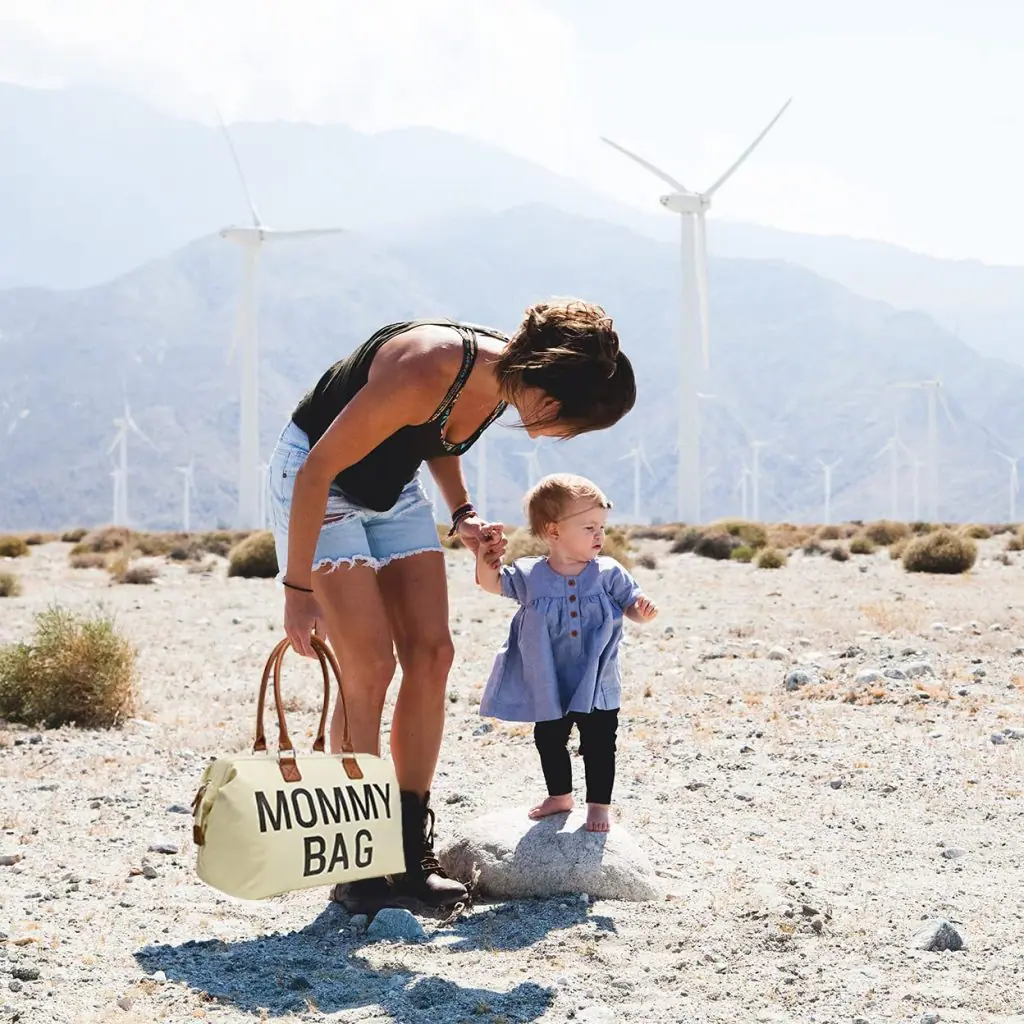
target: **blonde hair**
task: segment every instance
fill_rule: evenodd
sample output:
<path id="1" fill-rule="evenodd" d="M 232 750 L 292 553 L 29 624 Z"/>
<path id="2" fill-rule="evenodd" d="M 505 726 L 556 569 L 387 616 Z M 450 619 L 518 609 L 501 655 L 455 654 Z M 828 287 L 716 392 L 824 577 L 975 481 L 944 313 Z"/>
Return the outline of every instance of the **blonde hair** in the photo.
<path id="1" fill-rule="evenodd" d="M 552 474 L 541 479 L 525 496 L 524 505 L 531 533 L 538 538 L 544 539 L 550 526 L 558 522 L 563 516 L 568 505 L 574 500 L 592 499 L 597 507 L 611 508 L 611 504 L 599 487 L 587 478 L 573 474 Z"/>

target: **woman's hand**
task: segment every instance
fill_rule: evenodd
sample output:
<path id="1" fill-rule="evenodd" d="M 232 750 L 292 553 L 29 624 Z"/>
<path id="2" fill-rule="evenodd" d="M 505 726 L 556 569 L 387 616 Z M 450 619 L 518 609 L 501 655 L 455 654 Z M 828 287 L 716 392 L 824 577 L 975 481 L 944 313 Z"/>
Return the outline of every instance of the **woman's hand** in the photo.
<path id="1" fill-rule="evenodd" d="M 477 516 L 471 516 L 459 522 L 457 529 L 457 535 L 467 549 L 476 557 L 483 547 L 488 565 L 493 567 L 499 564 L 508 543 L 502 523 L 487 523 Z"/>
<path id="2" fill-rule="evenodd" d="M 310 641 L 311 634 L 317 629 L 321 615 L 319 607 L 312 593 L 285 588 L 284 629 L 294 649 L 301 655 L 307 657 L 316 657 Z"/>

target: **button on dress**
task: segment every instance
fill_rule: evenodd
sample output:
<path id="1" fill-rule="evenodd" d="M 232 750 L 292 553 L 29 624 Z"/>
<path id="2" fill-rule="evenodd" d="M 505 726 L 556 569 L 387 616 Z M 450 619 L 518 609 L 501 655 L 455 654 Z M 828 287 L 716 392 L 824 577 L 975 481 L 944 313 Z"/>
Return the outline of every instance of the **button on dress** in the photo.
<path id="1" fill-rule="evenodd" d="M 602 556 L 588 563 L 577 576 L 564 576 L 554 571 L 544 557 L 520 559 L 500 570 L 501 594 L 520 603 L 512 620 L 507 638 L 497 655 L 481 699 L 480 715 L 508 721 L 533 722 L 561 719 L 571 712 L 618 709 L 622 687 L 618 659 L 624 613 L 643 593 L 635 580 L 615 559 Z"/>

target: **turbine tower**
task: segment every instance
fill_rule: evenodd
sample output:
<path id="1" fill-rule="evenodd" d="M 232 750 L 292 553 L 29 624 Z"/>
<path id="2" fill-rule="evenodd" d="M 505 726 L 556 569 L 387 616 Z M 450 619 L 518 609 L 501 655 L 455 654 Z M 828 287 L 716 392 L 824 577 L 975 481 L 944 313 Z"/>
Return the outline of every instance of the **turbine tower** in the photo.
<path id="1" fill-rule="evenodd" d="M 1016 520 L 1016 501 L 1019 490 L 1019 476 L 1018 465 L 1022 456 L 1013 457 L 1001 451 L 996 451 L 997 455 L 1008 463 L 1010 468 L 1009 481 L 1009 522 L 1013 524 Z"/>
<path id="2" fill-rule="evenodd" d="M 642 467 L 646 467 L 649 472 L 654 472 L 645 452 L 642 440 L 625 455 L 619 458 L 624 459 L 633 459 L 633 498 L 632 523 L 637 526 L 644 521 L 641 516 Z"/>
<path id="3" fill-rule="evenodd" d="M 186 533 L 190 532 L 191 526 L 191 497 L 194 486 L 194 459 L 185 466 L 176 468 L 183 476 L 182 530 Z"/>
<path id="4" fill-rule="evenodd" d="M 151 447 L 156 447 L 138 426 L 131 414 L 126 398 L 123 415 L 112 420 L 116 430 L 114 438 L 108 449 L 108 454 L 112 454 L 118 448 L 118 457 L 114 489 L 115 496 L 114 505 L 114 525 L 127 526 L 129 521 L 127 494 L 128 467 L 127 456 L 127 445 L 129 432 L 135 433 L 138 437 Z"/>
<path id="5" fill-rule="evenodd" d="M 252 219 L 251 226 L 229 226 L 220 230 L 221 237 L 241 247 L 243 256 L 243 275 L 234 336 L 228 358 L 233 358 L 236 349 L 240 350 L 241 375 L 238 504 L 235 524 L 243 530 L 261 527 L 259 412 L 259 394 L 258 269 L 263 243 L 302 238 L 311 238 L 338 234 L 346 230 L 341 228 L 282 230 L 269 228 L 261 221 L 248 186 L 239 158 L 226 125 L 221 118 L 220 125 L 229 148 Z"/>
<path id="6" fill-rule="evenodd" d="M 824 476 L 824 513 L 823 523 L 827 525 L 831 523 L 832 474 L 835 468 L 842 462 L 842 458 L 837 459 L 831 463 L 826 463 L 818 457 L 817 461 L 822 468 Z"/>
<path id="7" fill-rule="evenodd" d="M 771 442 L 754 439 L 750 442 L 752 453 L 752 468 L 751 472 L 752 486 L 752 506 L 751 519 L 755 522 L 760 522 L 760 449 L 766 446 Z"/>
<path id="8" fill-rule="evenodd" d="M 943 391 L 941 382 L 938 378 L 919 382 L 897 384 L 892 386 L 903 389 L 925 390 L 927 395 L 927 482 L 928 516 L 930 521 L 934 522 L 938 520 L 939 468 L 937 407 L 940 401 L 949 424 L 955 428 L 955 424 Z"/>
<path id="9" fill-rule="evenodd" d="M 535 448 L 528 451 L 518 453 L 519 457 L 525 459 L 528 482 L 528 488 L 532 489 L 536 485 L 540 478 L 541 474 L 539 462 L 539 456 Z"/>
<path id="10" fill-rule="evenodd" d="M 890 517 L 894 520 L 898 520 L 899 474 L 900 437 L 898 433 L 889 437 L 886 442 L 872 459 L 877 459 L 888 452 L 889 458 L 890 480 L 889 484 L 890 494 Z"/>
<path id="11" fill-rule="evenodd" d="M 677 516 L 681 522 L 701 522 L 700 419 L 697 394 L 702 373 L 709 363 L 709 321 L 708 276 L 705 216 L 717 191 L 749 157 L 790 105 L 790 98 L 762 131 L 731 166 L 709 187 L 702 192 L 691 191 L 676 179 L 631 151 L 602 135 L 603 141 L 669 185 L 673 191 L 661 197 L 659 202 L 666 209 L 681 216 L 681 341 L 679 365 L 680 383 L 678 427 Z"/>

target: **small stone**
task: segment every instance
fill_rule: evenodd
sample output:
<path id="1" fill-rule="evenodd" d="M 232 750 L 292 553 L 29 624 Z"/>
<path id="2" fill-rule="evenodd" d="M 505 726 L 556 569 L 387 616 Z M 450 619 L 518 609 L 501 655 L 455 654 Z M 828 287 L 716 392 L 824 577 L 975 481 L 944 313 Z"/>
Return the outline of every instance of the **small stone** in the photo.
<path id="1" fill-rule="evenodd" d="M 125 996 L 123 996 L 117 999 L 117 1004 L 119 1008 L 125 1011 L 130 1011 L 133 1005 L 131 999 Z"/>
<path id="2" fill-rule="evenodd" d="M 901 668 L 894 666 L 884 669 L 884 676 L 889 679 L 898 680 L 905 680 L 908 678 L 905 672 Z"/>
<path id="3" fill-rule="evenodd" d="M 824 920 L 820 915 L 816 915 L 811 919 L 810 924 L 815 933 L 820 934 L 823 932 L 824 924 Z"/>
<path id="4" fill-rule="evenodd" d="M 151 880 L 158 878 L 158 871 L 150 864 L 144 863 L 142 867 L 142 873 L 145 878 Z"/>
<path id="5" fill-rule="evenodd" d="M 167 981 L 166 973 L 162 970 L 158 970 L 151 975 L 151 980 L 157 983 L 162 984 Z"/>
<path id="6" fill-rule="evenodd" d="M 980 679 L 984 678 L 987 674 L 985 669 L 980 667 L 973 669 L 971 674 L 974 679 Z"/>
<path id="7" fill-rule="evenodd" d="M 11 968 L 11 976 L 21 981 L 34 981 L 39 979 L 41 970 L 37 967 L 28 965 L 18 965 Z"/>
<path id="8" fill-rule="evenodd" d="M 934 669 L 930 662 L 922 661 L 907 662 L 901 668 L 908 678 L 917 678 L 934 676 Z"/>
<path id="9" fill-rule="evenodd" d="M 958 848 L 950 847 L 943 849 L 942 854 L 941 854 L 943 858 L 951 860 L 958 859 L 965 855 L 965 851 Z"/>
<path id="10" fill-rule="evenodd" d="M 493 731 L 493 727 L 490 723 L 484 722 L 479 725 L 473 732 L 473 736 L 479 736 L 487 734 Z"/>
<path id="11" fill-rule="evenodd" d="M 939 1014 L 930 1012 L 922 1015 L 920 1024 L 939 1024 L 941 1019 Z"/>
<path id="12" fill-rule="evenodd" d="M 179 847 L 171 843 L 155 843 L 148 846 L 148 852 L 153 852 L 168 855 L 176 855 L 179 851 Z"/>
<path id="13" fill-rule="evenodd" d="M 364 933 L 369 925 L 369 920 L 366 914 L 357 914 L 352 916 L 349 923 L 350 929 L 354 934 L 358 935 Z"/>
<path id="14" fill-rule="evenodd" d="M 788 673 L 785 678 L 784 684 L 786 691 L 794 691 L 804 686 L 816 684 L 820 682 L 820 680 L 816 673 L 803 669 L 797 669 Z"/>
<path id="15" fill-rule="evenodd" d="M 693 780 L 686 783 L 684 788 L 692 792 L 703 788 L 707 788 L 708 784 L 706 781 L 697 780 Z"/>
<path id="16" fill-rule="evenodd" d="M 933 632 L 937 633 L 941 633 L 946 631 L 948 627 L 944 623 L 940 622 L 935 622 L 931 624 L 930 629 Z"/>
<path id="17" fill-rule="evenodd" d="M 37 745 L 41 744 L 43 739 L 41 734 L 33 734 L 29 736 L 28 741 L 30 745 Z"/>
<path id="18" fill-rule="evenodd" d="M 674 636 L 675 632 L 674 627 L 670 625 L 666 625 L 663 630 L 662 636 L 666 638 L 670 638 Z"/>
<path id="19" fill-rule="evenodd" d="M 1006 743 L 1006 738 L 1004 734 L 1000 733 L 995 733 L 990 736 L 991 742 L 996 745 L 1000 745 Z"/>
<path id="20" fill-rule="evenodd" d="M 953 924 L 943 919 L 937 919 L 930 922 L 915 935 L 912 942 L 914 948 L 926 951 L 960 951 L 964 946 L 963 938 Z"/>
<path id="21" fill-rule="evenodd" d="M 182 804 L 172 804 L 167 807 L 167 812 L 174 814 L 191 815 L 192 811 L 190 807 Z"/>
<path id="22" fill-rule="evenodd" d="M 753 795 L 743 790 L 734 792 L 734 797 L 743 802 L 753 802 L 754 798 Z"/>
<path id="23" fill-rule="evenodd" d="M 407 910 L 399 908 L 382 908 L 375 916 L 367 931 L 368 936 L 377 939 L 384 939 L 410 941 L 422 941 L 426 939 L 426 934 L 422 926 L 412 913 Z"/>
<path id="24" fill-rule="evenodd" d="M 884 678 L 882 672 L 877 669 L 867 668 L 857 672 L 855 676 L 855 682 L 864 685 L 872 684 L 881 682 Z"/>
<path id="25" fill-rule="evenodd" d="M 0 856 L 0 866 L 4 866 L 7 867 L 16 865 L 22 858 L 21 854 L 5 854 Z"/>
<path id="26" fill-rule="evenodd" d="M 23 986 L 21 982 L 17 980 L 11 980 L 8 984 L 9 990 L 13 992 L 19 992 L 22 990 Z"/>
<path id="27" fill-rule="evenodd" d="M 771 660 L 784 661 L 788 661 L 791 657 L 789 650 L 781 646 L 774 646 L 769 651 L 767 657 Z"/>
<path id="28" fill-rule="evenodd" d="M 966 688 L 961 688 L 957 690 L 957 694 L 963 697 L 968 696 L 969 692 Z"/>
<path id="29" fill-rule="evenodd" d="M 1011 740 L 1020 740 L 1024 739 L 1024 730 L 1011 727 L 1008 727 L 1003 730 L 1004 735 Z"/>
<path id="30" fill-rule="evenodd" d="M 837 790 L 843 788 L 843 779 L 835 778 L 829 781 L 829 785 L 833 790 Z"/>
<path id="31" fill-rule="evenodd" d="M 725 659 L 727 656 L 727 652 L 725 648 L 721 646 L 714 646 L 700 655 L 700 660 L 704 661 Z"/>

